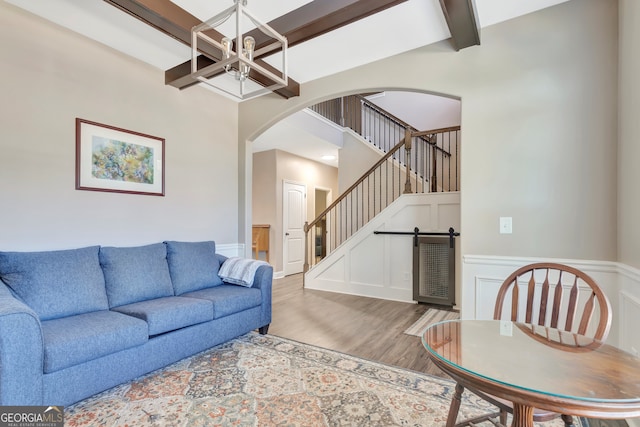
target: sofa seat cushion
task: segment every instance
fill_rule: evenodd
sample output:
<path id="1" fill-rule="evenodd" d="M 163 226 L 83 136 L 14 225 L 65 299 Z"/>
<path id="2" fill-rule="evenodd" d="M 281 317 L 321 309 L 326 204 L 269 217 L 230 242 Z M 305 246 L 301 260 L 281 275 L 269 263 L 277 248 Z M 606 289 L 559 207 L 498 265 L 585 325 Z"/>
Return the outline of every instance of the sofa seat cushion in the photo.
<path id="1" fill-rule="evenodd" d="M 208 300 L 213 303 L 213 317 L 216 319 L 245 310 L 261 305 L 262 298 L 260 289 L 240 287 L 233 285 L 221 285 L 213 288 L 205 289 L 185 294 L 181 296 Z"/>
<path id="2" fill-rule="evenodd" d="M 215 242 L 211 241 L 195 242 L 187 242 L 167 241 L 165 243 L 167 247 L 167 258 L 172 284 L 176 295 L 180 295 L 185 293 L 220 285 L 222 281 L 218 275 L 220 264 L 219 259 L 215 252 Z"/>
<path id="3" fill-rule="evenodd" d="M 148 324 L 149 332 L 149 336 L 157 335 L 207 321 L 213 320 L 213 309 L 211 301 L 199 299 L 179 297 L 165 297 L 156 299 L 144 301 L 115 308 L 113 310 L 144 320 Z"/>
<path id="4" fill-rule="evenodd" d="M 99 256 L 104 274 L 108 299 L 111 308 L 146 300 L 174 295 L 167 262 L 166 246 L 162 243 L 136 247 L 101 247 Z"/>
<path id="5" fill-rule="evenodd" d="M 50 320 L 42 322 L 42 328 L 44 344 L 44 373 L 50 373 L 122 350 L 143 344 L 148 340 L 148 328 L 146 322 L 137 318 L 114 312 L 106 310 Z"/>
<path id="6" fill-rule="evenodd" d="M 33 252 L 0 252 L 0 279 L 26 304 L 35 311 L 41 320 L 46 320 L 108 309 L 108 304 L 103 273 L 100 266 L 98 255 L 99 246 L 68 250 Z"/>

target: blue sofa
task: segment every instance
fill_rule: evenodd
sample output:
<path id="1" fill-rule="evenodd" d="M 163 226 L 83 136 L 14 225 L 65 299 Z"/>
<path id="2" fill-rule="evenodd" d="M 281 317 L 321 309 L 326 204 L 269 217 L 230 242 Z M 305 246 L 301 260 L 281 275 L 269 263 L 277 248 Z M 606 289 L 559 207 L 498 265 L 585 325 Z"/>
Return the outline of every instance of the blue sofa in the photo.
<path id="1" fill-rule="evenodd" d="M 67 250 L 40 252 L 0 252 L 0 405 L 69 405 L 97 393 L 256 329 L 265 334 L 271 321 L 272 267 L 263 262 L 226 257 L 215 253 L 215 242 L 178 242 L 172 241 L 136 247 L 89 247 Z"/>

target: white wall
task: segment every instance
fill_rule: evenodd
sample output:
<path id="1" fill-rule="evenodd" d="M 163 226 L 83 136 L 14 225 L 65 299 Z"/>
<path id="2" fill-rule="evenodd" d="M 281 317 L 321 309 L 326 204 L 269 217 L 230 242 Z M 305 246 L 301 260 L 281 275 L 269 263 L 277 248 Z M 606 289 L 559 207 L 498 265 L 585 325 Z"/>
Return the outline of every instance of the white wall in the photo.
<path id="1" fill-rule="evenodd" d="M 0 1 L 0 82 L 3 101 L 0 108 L 0 250 L 37 250 L 78 247 L 84 245 L 137 245 L 170 239 L 185 240 L 212 239 L 227 249 L 238 247 L 237 104 L 204 89 L 195 87 L 182 91 L 164 85 L 163 72 Z M 77 117 L 164 138 L 166 142 L 165 162 L 166 196 L 160 197 L 75 190 L 75 121 Z"/>
<path id="2" fill-rule="evenodd" d="M 419 131 L 424 131 L 447 127 L 459 126 L 461 121 L 461 104 L 459 99 L 450 98 L 436 95 L 412 92 L 386 91 L 379 94 L 373 95 L 366 97 L 373 103 L 409 124 Z"/>

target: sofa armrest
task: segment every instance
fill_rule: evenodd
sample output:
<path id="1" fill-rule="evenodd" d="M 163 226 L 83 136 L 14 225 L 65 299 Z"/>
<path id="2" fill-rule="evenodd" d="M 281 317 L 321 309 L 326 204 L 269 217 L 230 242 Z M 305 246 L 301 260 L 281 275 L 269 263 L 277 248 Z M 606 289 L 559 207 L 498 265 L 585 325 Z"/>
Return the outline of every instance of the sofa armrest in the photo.
<path id="1" fill-rule="evenodd" d="M 41 325 L 37 314 L 25 304 L 14 297 L 4 283 L 0 282 L 0 405 L 43 405 L 43 381 L 44 349 Z M 55 401 L 46 404 L 56 405 Z"/>
<path id="2" fill-rule="evenodd" d="M 272 265 L 264 265 L 259 267 L 256 271 L 254 278 L 253 288 L 257 288 L 261 290 L 262 297 L 261 310 L 261 323 L 263 327 L 267 326 L 270 324 L 272 317 L 272 291 L 273 269 Z"/>
<path id="3" fill-rule="evenodd" d="M 261 308 L 261 326 L 266 328 L 270 324 L 272 317 L 272 291 L 273 269 L 272 265 L 261 265 L 255 272 L 253 284 L 250 286 L 261 290 L 262 297 Z M 220 254 L 216 254 L 220 264 L 221 265 L 229 258 Z"/>

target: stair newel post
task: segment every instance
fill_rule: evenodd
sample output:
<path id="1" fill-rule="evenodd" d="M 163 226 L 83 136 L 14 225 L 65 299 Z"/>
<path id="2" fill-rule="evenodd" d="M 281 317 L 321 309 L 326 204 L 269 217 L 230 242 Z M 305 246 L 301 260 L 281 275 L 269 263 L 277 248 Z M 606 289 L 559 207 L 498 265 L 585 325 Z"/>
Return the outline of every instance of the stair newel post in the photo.
<path id="1" fill-rule="evenodd" d="M 432 153 L 431 157 L 432 159 L 432 163 L 431 170 L 432 168 L 431 185 L 431 192 L 437 192 L 437 158 L 436 160 L 437 152 L 437 145 L 434 143 L 432 146 Z"/>
<path id="2" fill-rule="evenodd" d="M 303 268 L 303 272 L 306 273 L 309 269 L 309 253 L 310 249 L 309 244 L 309 226 L 308 221 L 305 221 L 304 227 L 305 237 L 305 259 Z M 303 284 L 304 282 L 304 274 L 303 276 Z"/>
<path id="3" fill-rule="evenodd" d="M 412 189 L 410 176 L 411 172 L 411 132 L 409 128 L 405 128 L 405 143 L 404 143 L 406 163 L 406 176 L 404 194 L 412 193 Z"/>

